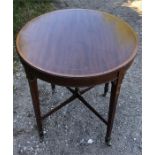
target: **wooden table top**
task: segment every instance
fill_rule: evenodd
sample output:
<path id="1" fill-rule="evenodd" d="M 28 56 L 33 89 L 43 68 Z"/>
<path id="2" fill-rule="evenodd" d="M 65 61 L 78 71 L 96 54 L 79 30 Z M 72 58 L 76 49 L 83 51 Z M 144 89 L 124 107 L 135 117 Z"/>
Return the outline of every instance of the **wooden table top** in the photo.
<path id="1" fill-rule="evenodd" d="M 42 72 L 47 73 L 51 75 L 67 77 L 88 77 L 102 75 L 112 72 L 121 68 L 129 63 L 135 57 L 137 49 L 137 36 L 131 27 L 127 23 L 116 17 L 107 13 L 93 10 L 83 9 L 66 9 L 64 10 L 60 10 L 44 14 L 32 20 L 25 25 L 18 34 L 16 44 L 18 53 L 23 60 L 31 66 L 36 69 Z"/>

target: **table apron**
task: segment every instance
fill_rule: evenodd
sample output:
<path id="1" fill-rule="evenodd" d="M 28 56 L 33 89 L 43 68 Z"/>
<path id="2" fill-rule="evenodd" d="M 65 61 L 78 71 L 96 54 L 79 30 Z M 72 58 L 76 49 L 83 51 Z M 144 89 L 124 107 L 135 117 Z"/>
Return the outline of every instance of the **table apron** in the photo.
<path id="1" fill-rule="evenodd" d="M 52 82 L 53 84 L 68 87 L 88 87 L 98 85 L 103 83 L 107 83 L 107 82 L 115 80 L 117 77 L 119 72 L 126 72 L 126 71 L 130 66 L 132 63 L 132 61 L 127 65 L 118 70 L 116 70 L 113 72 L 103 75 L 92 77 L 64 77 L 53 75 L 46 73 L 34 68 L 25 62 L 26 61 L 21 60 L 22 63 L 24 67 L 26 74 L 27 78 L 30 79 L 38 78 L 42 80 L 50 83 Z"/>

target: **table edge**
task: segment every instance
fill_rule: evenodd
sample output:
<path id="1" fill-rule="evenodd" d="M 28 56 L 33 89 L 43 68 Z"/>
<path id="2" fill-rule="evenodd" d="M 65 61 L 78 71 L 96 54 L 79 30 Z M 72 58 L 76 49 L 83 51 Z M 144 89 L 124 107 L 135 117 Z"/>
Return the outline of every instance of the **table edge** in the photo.
<path id="1" fill-rule="evenodd" d="M 91 74 L 85 75 L 77 75 L 65 74 L 61 74 L 54 72 L 49 71 L 44 69 L 37 66 L 34 66 L 32 63 L 25 59 L 24 58 L 23 54 L 21 53 L 18 45 L 19 39 L 19 35 L 23 28 L 28 24 L 37 18 L 46 14 L 48 14 L 53 12 L 53 13 L 64 10 L 74 10 L 72 9 L 63 9 L 54 11 L 45 13 L 45 14 L 43 14 L 32 19 L 25 24 L 18 33 L 17 35 L 16 42 L 16 49 L 18 50 L 16 50 L 21 59 L 34 69 L 42 73 L 48 74 L 48 75 L 56 77 L 69 78 L 89 78 L 87 77 L 91 78 L 95 77 L 102 76 L 115 72 L 116 70 L 120 70 L 124 67 L 128 65 L 135 57 L 137 53 L 138 45 L 138 37 L 136 33 L 132 27 L 125 21 L 123 20 L 119 17 L 103 11 L 94 10 L 90 9 L 82 9 L 76 8 L 78 11 L 78 9 L 81 10 L 86 10 L 95 11 L 100 13 L 104 13 L 114 17 L 119 20 L 120 20 L 130 29 L 133 34 L 133 37 L 134 35 L 136 42 L 135 40 L 135 45 L 136 45 L 134 50 L 132 51 L 132 55 L 125 61 L 121 64 L 116 67 L 113 68 L 105 72 Z"/>

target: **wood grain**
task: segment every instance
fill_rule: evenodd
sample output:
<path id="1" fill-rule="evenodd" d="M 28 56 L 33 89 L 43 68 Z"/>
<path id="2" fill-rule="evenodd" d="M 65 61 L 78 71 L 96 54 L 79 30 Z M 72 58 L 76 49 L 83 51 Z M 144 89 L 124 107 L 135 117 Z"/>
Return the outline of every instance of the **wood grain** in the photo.
<path id="1" fill-rule="evenodd" d="M 66 77 L 88 77 L 102 75 L 112 72 L 118 69 L 123 67 L 129 63 L 133 60 L 136 54 L 137 50 L 137 37 L 135 33 L 131 27 L 126 23 L 117 17 L 106 13 L 92 10 L 82 9 L 66 9 L 52 12 L 42 15 L 32 20 L 25 25 L 18 34 L 16 44 L 18 53 L 23 61 L 24 61 L 32 67 L 44 73 L 48 73 L 50 75 Z"/>

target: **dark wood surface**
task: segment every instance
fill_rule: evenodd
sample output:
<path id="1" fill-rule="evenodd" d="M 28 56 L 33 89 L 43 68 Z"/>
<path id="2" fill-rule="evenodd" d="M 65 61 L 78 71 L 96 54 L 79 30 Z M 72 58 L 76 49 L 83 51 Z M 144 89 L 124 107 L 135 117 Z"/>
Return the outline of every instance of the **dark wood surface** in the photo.
<path id="1" fill-rule="evenodd" d="M 52 76 L 59 77 L 78 78 L 95 77 L 108 74 L 120 69 L 125 66 L 129 64 L 134 58 L 136 54 L 137 48 L 137 37 L 135 33 L 129 25 L 120 19 L 112 15 L 102 12 L 92 10 L 82 9 L 67 9 L 52 12 L 42 15 L 32 20 L 25 25 L 18 34 L 16 43 L 18 52 L 22 60 L 28 64 L 35 69 Z"/>
<path id="2" fill-rule="evenodd" d="M 107 125 L 107 131 L 105 139 L 106 143 L 110 146 L 110 141 L 116 107 L 122 81 L 126 71 L 132 63 L 137 51 L 137 36 L 130 26 L 119 18 L 109 14 L 102 12 L 84 9 L 69 9 L 52 12 L 42 15 L 32 20 L 23 27 L 19 33 L 16 40 L 18 54 L 23 65 L 29 82 L 38 129 L 41 138 L 43 135 L 42 120 L 72 101 L 77 98 L 95 114 L 99 118 Z M 37 79 L 39 78 L 53 84 L 65 86 L 74 94 L 65 101 L 46 114 L 42 115 L 40 111 L 39 97 L 37 85 Z M 77 87 L 89 86 L 100 84 L 109 82 L 110 80 L 112 83 L 109 108 L 108 117 L 107 121 L 90 105 L 87 102 L 81 95 L 85 92 L 86 88 L 82 93 Z M 105 94 L 107 93 L 108 85 L 106 83 Z M 68 86 L 76 87 L 75 90 L 74 90 Z"/>

